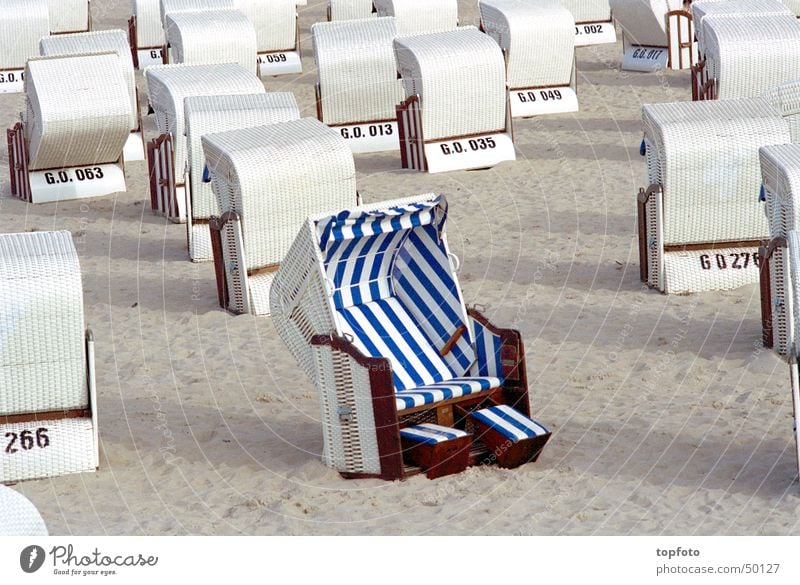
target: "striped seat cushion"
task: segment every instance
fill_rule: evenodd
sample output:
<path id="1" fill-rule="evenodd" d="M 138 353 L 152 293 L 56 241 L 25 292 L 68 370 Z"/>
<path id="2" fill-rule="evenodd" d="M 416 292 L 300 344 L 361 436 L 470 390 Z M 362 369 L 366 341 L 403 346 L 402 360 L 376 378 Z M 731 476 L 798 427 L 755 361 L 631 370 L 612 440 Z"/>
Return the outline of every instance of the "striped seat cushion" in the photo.
<path id="1" fill-rule="evenodd" d="M 471 413 L 474 419 L 490 427 L 512 441 L 517 441 L 544 435 L 549 432 L 546 428 L 510 407 L 506 405 L 498 405 Z"/>
<path id="2" fill-rule="evenodd" d="M 417 443 L 434 444 L 443 442 L 467 436 L 469 434 L 459 429 L 451 428 L 429 423 L 424 423 L 419 425 L 405 428 L 400 431 L 401 438 L 409 440 Z"/>
<path id="3" fill-rule="evenodd" d="M 454 378 L 447 381 L 397 392 L 396 397 L 396 404 L 398 412 L 406 409 L 438 402 L 444 400 L 468 395 L 499 388 L 503 382 L 502 378 L 492 377 L 465 377 L 463 378 Z"/>

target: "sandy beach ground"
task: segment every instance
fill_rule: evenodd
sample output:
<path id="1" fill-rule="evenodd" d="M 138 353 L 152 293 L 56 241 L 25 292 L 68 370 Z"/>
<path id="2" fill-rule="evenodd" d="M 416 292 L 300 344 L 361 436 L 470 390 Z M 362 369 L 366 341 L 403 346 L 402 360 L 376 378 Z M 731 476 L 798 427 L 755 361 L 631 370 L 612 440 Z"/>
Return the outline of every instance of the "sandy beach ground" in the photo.
<path id="1" fill-rule="evenodd" d="M 687 71 L 652 74 L 619 71 L 619 44 L 578 49 L 580 113 L 514 123 L 518 160 L 486 171 L 431 175 L 401 170 L 399 154 L 357 155 L 358 187 L 367 202 L 433 191 L 445 193 L 450 201 L 449 242 L 463 263 L 460 276 L 468 303 L 482 303 L 494 323 L 519 328 L 525 339 L 533 416 L 555 432 L 539 461 L 511 471 L 486 466 L 434 481 L 418 476 L 404 482 L 346 481 L 320 463 L 322 440 L 316 393 L 278 337 L 270 319 L 230 315 L 217 306 L 212 264 L 190 264 L 185 247 L 185 228 L 150 213 L 144 162 L 127 165 L 128 193 L 62 204 L 28 205 L 10 197 L 6 153 L 0 171 L 0 232 L 63 229 L 73 232 L 83 271 L 86 319 L 97 340 L 101 461 L 99 472 L 19 483 L 14 487 L 36 503 L 52 534 L 784 534 L 800 532 L 800 487 L 796 484 L 788 367 L 760 344 L 759 296 L 755 284 L 730 292 L 670 297 L 644 289 L 638 278 L 635 193 L 645 182 L 645 163 L 637 151 L 641 137 L 640 108 L 643 103 L 691 99 Z M 304 74 L 265 80 L 267 90 L 293 91 L 304 116 L 314 116 L 314 66 L 308 27 L 325 16 L 324 2 L 311 0 L 300 12 Z M 93 0 L 95 28 L 124 28 L 131 4 L 126 0 Z M 0 120 L 9 127 L 23 108 L 22 95 L 0 96 Z M 461 24 L 477 24 L 476 3 L 461 1 Z M 153 119 L 145 120 L 147 137 L 154 137 Z"/>

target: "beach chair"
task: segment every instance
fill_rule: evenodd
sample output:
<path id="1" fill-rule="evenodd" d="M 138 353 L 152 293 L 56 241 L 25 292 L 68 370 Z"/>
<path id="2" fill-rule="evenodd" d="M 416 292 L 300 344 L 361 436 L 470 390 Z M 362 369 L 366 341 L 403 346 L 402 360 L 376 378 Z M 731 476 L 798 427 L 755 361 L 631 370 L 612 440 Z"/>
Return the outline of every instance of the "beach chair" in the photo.
<path id="1" fill-rule="evenodd" d="M 318 79 L 316 90 L 318 119 L 337 130 L 350 146 L 354 153 L 376 152 L 399 149 L 396 107 L 405 97 L 402 81 L 398 81 L 393 42 L 396 35 L 395 18 L 381 17 L 359 20 L 316 23 L 311 28 Z"/>
<path id="2" fill-rule="evenodd" d="M 144 71 L 148 86 L 150 107 L 154 110 L 156 124 L 159 135 L 147 144 L 147 153 L 150 176 L 150 189 L 151 207 L 154 212 L 166 216 L 171 222 L 186 223 L 186 178 L 187 156 L 184 102 L 186 97 L 208 95 L 229 95 L 265 93 L 264 85 L 251 69 L 247 70 L 240 65 L 231 63 L 211 65 L 173 65 L 153 66 Z"/>
<path id="3" fill-rule="evenodd" d="M 302 69 L 299 34 L 299 22 L 295 0 L 235 0 L 235 4 L 253 23 L 256 31 L 259 73 L 261 77 L 297 73 L 301 73 Z"/>
<path id="4" fill-rule="evenodd" d="M 447 31 L 452 30 L 458 27 L 458 0 L 372 0 L 377 16 L 395 17 L 398 35 L 402 36 Z"/>
<path id="5" fill-rule="evenodd" d="M 187 201 L 187 235 L 190 260 L 197 262 L 213 260 L 209 226 L 210 219 L 221 214 L 219 204 L 209 182 L 204 181 L 205 157 L 201 140 L 203 135 L 236 129 L 267 125 L 273 123 L 299 119 L 299 110 L 292 92 L 275 92 L 239 95 L 207 96 L 190 96 L 184 100 L 187 155 L 186 197 Z"/>
<path id="6" fill-rule="evenodd" d="M 353 154 L 338 133 L 311 117 L 271 125 L 203 135 L 201 139 L 213 188 L 218 200 L 221 214 L 210 221 L 219 303 L 233 313 L 269 314 L 269 291 L 275 272 L 290 246 L 297 230 L 307 216 L 319 214 L 323 210 L 355 204 L 357 198 Z"/>
<path id="7" fill-rule="evenodd" d="M 549 436 L 547 431 L 506 439 L 504 451 L 513 451 L 513 457 L 500 459 L 499 450 L 490 450 L 503 423 L 492 419 L 525 421 L 530 414 L 524 347 L 519 331 L 497 328 L 476 310 L 466 308 L 457 277 L 458 259 L 449 251 L 446 234 L 447 203 L 442 196 L 427 194 L 307 218 L 274 278 L 270 300 L 274 326 L 308 377 L 316 384 L 320 400 L 324 442 L 322 460 L 346 477 L 404 478 L 422 468 L 431 477 L 452 456 L 451 474 L 471 464 L 496 461 L 509 468 L 536 457 Z M 443 452 L 408 453 L 426 437 L 462 441 L 465 433 L 469 436 L 466 449 L 457 442 Z M 490 410 L 501 404 L 512 409 Z M 490 429 L 477 429 L 484 421 Z"/>
<path id="8" fill-rule="evenodd" d="M 562 4 L 572 13 L 575 21 L 575 46 L 584 46 L 616 42 L 616 32 L 612 18 L 609 0 L 560 0 Z"/>
<path id="9" fill-rule="evenodd" d="M 793 143 L 800 143 L 800 80 L 794 80 L 779 85 L 765 92 L 762 97 L 771 103 L 785 118 L 789 126 Z"/>
<path id="10" fill-rule="evenodd" d="M 354 20 L 372 17 L 376 15 L 373 9 L 373 4 L 372 0 L 328 0 L 327 9 L 327 21 L 346 20 Z"/>
<path id="11" fill-rule="evenodd" d="M 0 433 L 4 446 L 0 452 L 0 483 L 95 470 L 99 462 L 93 337 L 91 331 L 84 329 L 81 273 L 77 253 L 69 231 L 31 232 L 0 235 L 0 296 L 4 299 L 0 315 Z"/>
<path id="12" fill-rule="evenodd" d="M 126 190 L 123 156 L 124 147 L 131 133 L 131 112 L 130 89 L 125 79 L 122 61 L 117 53 L 31 58 L 25 71 L 25 89 L 27 109 L 20 121 L 7 131 L 12 195 L 32 203 L 40 203 L 105 195 Z"/>
<path id="13" fill-rule="evenodd" d="M 130 100 L 130 133 L 123 152 L 125 161 L 144 160 L 144 147 L 138 93 L 136 82 L 133 62 L 126 33 L 120 30 L 103 31 L 58 35 L 43 38 L 40 43 L 40 51 L 42 56 L 76 55 L 99 53 L 115 52 L 119 55 L 128 89 Z"/>
<path id="14" fill-rule="evenodd" d="M 92 27 L 90 0 L 47 0 L 49 10 L 50 34 L 63 34 L 83 32 L 88 32 Z"/>
<path id="15" fill-rule="evenodd" d="M 38 510 L 25 496 L 10 488 L 0 484 L 0 536 L 49 536 L 44 520 Z M 26 563 L 36 561 L 35 556 L 34 559 L 25 559 Z"/>
<path id="16" fill-rule="evenodd" d="M 509 103 L 512 117 L 529 117 L 535 115 L 578 111 L 574 38 L 574 19 L 570 12 L 555 0 L 481 0 L 479 4 L 481 20 L 481 29 L 494 39 L 503 50 L 506 60 Z"/>
<path id="17" fill-rule="evenodd" d="M 691 13 L 683 9 L 684 0 L 615 0 L 611 0 L 612 13 L 623 32 L 623 49 L 622 70 L 650 72 L 662 69 L 689 69 L 696 61 L 696 51 Z"/>
<path id="18" fill-rule="evenodd" d="M 3 5 L 3 9 L 0 15 L 0 93 L 18 93 L 23 91 L 24 68 L 28 59 L 39 55 L 39 43 L 40 39 L 49 35 L 49 17 L 47 0 L 6 0 Z"/>
<path id="19" fill-rule="evenodd" d="M 160 0 L 132 0 L 132 14 L 128 22 L 129 39 L 134 65 L 137 69 L 142 70 L 151 65 L 158 65 L 163 64 L 163 49 L 166 43 L 163 24 L 161 18 Z"/>
<path id="20" fill-rule="evenodd" d="M 164 29 L 166 29 L 167 23 L 167 16 L 172 13 L 187 11 L 230 9 L 236 9 L 235 0 L 160 0 L 159 8 L 161 24 Z"/>
<path id="21" fill-rule="evenodd" d="M 759 242 L 769 236 L 769 225 L 757 199 L 761 183 L 758 150 L 762 145 L 789 143 L 790 135 L 787 123 L 766 101 L 754 99 L 705 102 L 687 102 L 644 105 L 642 112 L 645 137 L 642 144 L 646 155 L 649 186 L 638 191 L 640 278 L 651 287 L 672 294 L 732 289 L 759 280 Z"/>
<path id="22" fill-rule="evenodd" d="M 397 64 L 407 98 L 397 109 L 402 167 L 433 173 L 463 169 L 487 168 L 506 160 L 515 160 L 516 156 L 513 141 L 510 112 L 507 106 L 505 64 L 502 52 L 497 43 L 474 27 L 464 27 L 453 31 L 398 38 L 394 41 Z"/>

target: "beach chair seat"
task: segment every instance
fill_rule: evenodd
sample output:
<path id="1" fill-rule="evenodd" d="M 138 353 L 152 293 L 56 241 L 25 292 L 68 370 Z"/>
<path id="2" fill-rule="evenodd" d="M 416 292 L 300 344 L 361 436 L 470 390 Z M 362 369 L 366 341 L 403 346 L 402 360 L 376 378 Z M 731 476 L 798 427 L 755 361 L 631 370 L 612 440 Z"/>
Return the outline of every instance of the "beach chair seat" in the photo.
<path id="1" fill-rule="evenodd" d="M 398 35 L 402 36 L 449 31 L 458 27 L 458 0 L 373 0 L 374 9 L 379 17 L 395 17 Z"/>
<path id="2" fill-rule="evenodd" d="M 397 38 L 394 42 L 397 65 L 403 81 L 406 99 L 398 108 L 402 167 L 433 173 L 453 170 L 485 168 L 516 157 L 511 129 L 511 117 L 507 107 L 505 61 L 497 43 L 474 27 L 464 27 L 452 31 Z"/>
<path id="3" fill-rule="evenodd" d="M 535 462 L 552 434 L 545 427 L 522 414 L 507 405 L 502 404 L 470 412 L 470 419 L 475 428 L 474 433 L 488 448 L 491 454 L 497 460 L 499 467 L 514 468 L 528 462 Z"/>
<path id="4" fill-rule="evenodd" d="M 23 91 L 24 68 L 28 59 L 39 55 L 39 41 L 50 34 L 49 16 L 47 0 L 7 0 L 3 5 L 3 10 L 0 14 L 0 93 L 18 93 Z"/>
<path id="5" fill-rule="evenodd" d="M 150 189 L 151 207 L 154 212 L 165 216 L 173 222 L 184 223 L 187 217 L 186 188 L 187 149 L 185 131 L 184 99 L 191 96 L 216 95 L 233 95 L 265 93 L 264 85 L 251 69 L 246 69 L 235 63 L 224 64 L 194 65 L 166 65 L 149 67 L 145 72 L 148 88 L 150 106 L 154 111 L 157 131 L 161 134 L 147 144 L 147 154 L 150 174 Z"/>
<path id="6" fill-rule="evenodd" d="M 696 61 L 696 48 L 694 44 L 694 33 L 691 14 L 683 8 L 683 0 L 611 0 L 612 15 L 623 31 L 623 50 L 622 69 L 647 72 L 662 69 L 689 69 Z"/>
<path id="7" fill-rule="evenodd" d="M 142 135 L 142 127 L 133 61 L 129 48 L 129 43 L 125 32 L 121 30 L 108 30 L 83 33 L 56 35 L 43 38 L 40 43 L 41 56 L 78 55 L 96 53 L 116 52 L 119 56 L 130 97 L 130 133 L 123 152 L 125 161 L 144 160 L 144 145 Z"/>
<path id="8" fill-rule="evenodd" d="M 480 0 L 481 29 L 495 40 L 503 50 L 506 59 L 508 92 L 511 115 L 515 117 L 528 117 L 539 114 L 574 112 L 578 110 L 574 32 L 575 23 L 572 14 L 556 0 Z"/>
<path id="9" fill-rule="evenodd" d="M 299 35 L 299 25 L 296 0 L 235 0 L 235 6 L 245 14 L 254 25 L 256 31 L 259 73 L 261 77 L 297 73 L 302 73 L 302 68 Z"/>
<path id="10" fill-rule="evenodd" d="M 559 0 L 572 14 L 575 21 L 575 46 L 584 46 L 616 42 L 616 32 L 612 18 L 609 0 Z"/>
<path id="11" fill-rule="evenodd" d="M 36 507 L 25 496 L 10 488 L 0 484 L 0 536 L 49 536 L 44 520 Z"/>
<path id="12" fill-rule="evenodd" d="M 356 200 L 355 171 L 352 153 L 338 133 L 311 117 L 268 125 L 203 135 L 201 139 L 213 188 L 218 200 L 221 215 L 210 222 L 220 305 L 234 313 L 269 314 L 269 291 L 275 272 L 290 246 L 297 229 L 307 217 L 328 209 L 354 204 Z"/>
<path id="13" fill-rule="evenodd" d="M 122 152 L 131 132 L 131 104 L 129 87 L 125 79 L 122 61 L 117 53 L 31 58 L 25 69 L 25 88 L 27 108 L 20 121 L 7 131 L 12 194 L 32 204 L 105 195 L 126 190 Z"/>
<path id="14" fill-rule="evenodd" d="M 98 465 L 98 453 L 94 350 L 91 332 L 84 328 L 81 273 L 76 250 L 69 231 L 54 232 L 32 232 L 0 235 L 0 294 L 4 300 L 0 318 L 0 434 L 5 439 L 0 454 L 0 483 L 94 470 Z"/>
<path id="15" fill-rule="evenodd" d="M 301 118 L 293 93 L 285 92 L 211 96 L 190 96 L 184 99 L 187 152 L 187 177 L 185 185 L 187 190 L 187 234 L 190 259 L 195 262 L 209 261 L 213 259 L 209 226 L 210 219 L 221 214 L 219 204 L 210 183 L 204 180 L 205 159 L 201 139 L 203 135 L 241 128 L 261 126 Z"/>
<path id="16" fill-rule="evenodd" d="M 161 0 L 132 0 L 132 14 L 128 22 L 129 40 L 134 66 L 141 70 L 150 65 L 163 65 L 163 48 L 166 43 L 163 24 L 161 18 Z"/>
<path id="17" fill-rule="evenodd" d="M 327 9 L 327 21 L 348 20 L 353 20 L 374 17 L 376 14 L 373 9 L 373 4 L 372 0 L 328 0 Z"/>
<path id="18" fill-rule="evenodd" d="M 91 19 L 90 0 L 47 0 L 49 9 L 50 32 L 53 34 L 61 34 L 83 32 L 88 32 L 91 28 Z"/>
<path id="19" fill-rule="evenodd" d="M 495 328 L 479 312 L 466 308 L 456 274 L 458 260 L 450 253 L 446 236 L 447 204 L 443 196 L 429 194 L 354 208 L 307 218 L 273 280 L 270 302 L 274 325 L 307 376 L 315 383 L 320 396 L 324 440 L 323 461 L 347 477 L 377 476 L 386 479 L 401 479 L 414 471 L 404 466 L 399 432 L 430 423 L 463 431 L 471 411 L 485 405 L 508 404 L 524 415 L 530 414 L 523 343 L 517 331 Z M 472 443 L 468 464 L 478 463 L 488 450 Z"/>
<path id="20" fill-rule="evenodd" d="M 684 293 L 731 289 L 759 280 L 759 242 L 770 234 L 767 220 L 757 201 L 761 183 L 758 149 L 765 145 L 790 143 L 788 124 L 766 101 L 758 99 L 742 99 L 707 102 L 687 102 L 644 105 L 642 112 L 645 136 L 643 145 L 647 159 L 649 187 L 640 189 L 638 199 L 639 229 L 640 278 L 650 286 L 666 293 Z"/>
<path id="21" fill-rule="evenodd" d="M 368 19 L 315 23 L 311 28 L 318 79 L 316 86 L 318 119 L 337 130 L 350 146 L 354 153 L 375 152 L 399 149 L 396 107 L 405 97 L 402 81 L 398 80 L 393 41 L 397 34 L 394 17 L 382 17 Z"/>
<path id="22" fill-rule="evenodd" d="M 407 427 L 400 430 L 400 436 L 404 461 L 409 465 L 418 467 L 424 471 L 429 480 L 461 472 L 467 469 L 472 441 L 472 436 L 464 430 L 428 423 L 424 423 L 419 425 Z"/>

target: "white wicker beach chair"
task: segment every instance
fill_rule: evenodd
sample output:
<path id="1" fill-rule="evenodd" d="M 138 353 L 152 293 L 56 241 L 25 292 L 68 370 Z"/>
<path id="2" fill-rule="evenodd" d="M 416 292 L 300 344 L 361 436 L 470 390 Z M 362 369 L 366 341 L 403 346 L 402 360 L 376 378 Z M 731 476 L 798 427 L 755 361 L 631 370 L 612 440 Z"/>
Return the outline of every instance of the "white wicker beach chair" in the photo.
<path id="1" fill-rule="evenodd" d="M 5 439 L 0 454 L 0 483 L 95 470 L 98 465 L 97 416 L 94 365 L 94 349 L 91 332 L 84 329 L 81 273 L 76 250 L 70 232 L 35 232 L 0 235 L 0 292 L 3 302 L 0 318 L 0 434 Z"/>
<path id="2" fill-rule="evenodd" d="M 153 211 L 164 215 L 174 222 L 186 222 L 186 194 L 185 190 L 187 159 L 184 104 L 185 97 L 208 95 L 229 95 L 265 93 L 264 85 L 255 74 L 239 65 L 231 63 L 211 65 L 175 65 L 153 66 L 146 70 L 150 104 L 154 111 L 157 129 L 160 135 L 148 143 L 147 152 L 150 175 L 150 188 L 151 204 Z"/>
<path id="3" fill-rule="evenodd" d="M 402 36 L 447 31 L 452 30 L 458 27 L 458 0 L 373 0 L 374 7 L 378 16 L 385 16 L 395 17 L 398 35 Z"/>
<path id="4" fill-rule="evenodd" d="M 91 19 L 90 0 L 47 0 L 49 8 L 50 33 L 54 34 L 58 34 L 82 32 L 88 32 L 91 28 Z"/>
<path id="5" fill-rule="evenodd" d="M 307 216 L 356 203 L 355 169 L 351 151 L 339 134 L 315 119 L 305 118 L 266 126 L 203 135 L 202 142 L 213 188 L 219 202 L 221 216 L 211 221 L 212 239 L 220 305 L 235 313 L 269 314 L 269 290 L 276 270 L 289 248 L 297 230 Z"/>
<path id="6" fill-rule="evenodd" d="M 49 536 L 44 520 L 38 510 L 25 496 L 10 488 L 0 484 L 0 536 Z"/>
<path id="7" fill-rule="evenodd" d="M 782 84 L 765 92 L 762 97 L 771 103 L 784 117 L 789 125 L 790 130 L 793 143 L 800 143 L 800 80 L 794 80 Z"/>
<path id="8" fill-rule="evenodd" d="M 373 12 L 373 4 L 372 0 L 328 0 L 327 9 L 327 17 L 328 21 L 361 19 L 375 16 L 375 12 Z"/>
<path id="9" fill-rule="evenodd" d="M 770 235 L 767 220 L 758 203 L 760 183 L 758 148 L 765 145 L 788 143 L 790 139 L 788 125 L 766 101 L 755 99 L 655 104 L 643 106 L 644 146 L 646 150 L 649 188 L 640 190 L 638 198 L 639 228 L 640 276 L 648 285 L 666 293 L 682 293 L 732 289 L 758 280 L 758 248 L 760 241 Z"/>
<path id="10" fill-rule="evenodd" d="M 497 42 L 504 52 L 507 66 L 507 82 L 511 115 L 515 117 L 527 117 L 540 114 L 573 112 L 578 110 L 576 83 L 574 36 L 574 19 L 570 12 L 555 0 L 481 0 L 479 4 L 482 29 Z"/>
<path id="11" fill-rule="evenodd" d="M 202 135 L 237 129 L 246 128 L 299 119 L 299 110 L 292 93 L 275 92 L 241 95 L 187 97 L 184 102 L 186 124 L 187 160 L 187 204 L 189 209 L 187 215 L 187 234 L 190 259 L 196 262 L 213 260 L 209 227 L 210 218 L 221 215 L 219 204 L 209 182 L 204 180 L 205 157 L 201 140 Z"/>
<path id="12" fill-rule="evenodd" d="M 235 5 L 254 23 L 257 39 L 259 71 L 260 76 L 272 76 L 302 72 L 299 36 L 299 25 L 295 0 L 235 0 Z"/>
<path id="13" fill-rule="evenodd" d="M 147 66 L 163 64 L 163 48 L 166 43 L 163 24 L 161 18 L 160 0 L 132 0 L 132 15 L 128 22 L 129 37 L 132 55 L 135 67 L 142 70 Z"/>
<path id="14" fill-rule="evenodd" d="M 167 16 L 172 13 L 190 11 L 228 9 L 236 8 L 235 0 L 160 0 L 160 19 L 163 28 L 166 29 L 167 23 Z"/>
<path id="15" fill-rule="evenodd" d="M 759 16 L 787 16 L 792 17 L 791 11 L 781 2 L 777 0 L 696 0 L 691 3 L 691 10 L 700 57 L 705 56 L 705 50 L 703 32 L 703 21 L 707 15 L 722 18 L 747 19 L 754 15 Z"/>
<path id="16" fill-rule="evenodd" d="M 37 56 L 39 52 L 39 43 L 40 39 L 49 35 L 49 17 L 47 0 L 8 0 L 3 4 L 0 16 L 0 93 L 18 93 L 23 91 L 24 68 L 28 58 Z"/>
<path id="17" fill-rule="evenodd" d="M 25 84 L 27 111 L 20 122 L 8 130 L 9 160 L 12 194 L 28 202 L 37 203 L 105 195 L 126 190 L 122 152 L 131 132 L 131 107 L 129 87 L 125 80 L 123 63 L 117 53 L 34 58 L 29 60 L 25 72 Z"/>
<path id="18" fill-rule="evenodd" d="M 510 116 L 507 107 L 504 57 L 497 43 L 474 27 L 464 27 L 453 31 L 398 38 L 394 42 L 397 63 L 407 97 L 398 109 L 402 166 L 432 173 L 452 170 L 490 167 L 502 161 L 515 159 Z"/>
<path id="19" fill-rule="evenodd" d="M 395 19 L 390 17 L 377 18 L 317 23 L 311 26 L 314 52 L 318 73 L 318 81 L 316 86 L 318 119 L 339 131 L 354 152 L 374 152 L 399 149 L 396 107 L 405 97 L 402 81 L 398 81 L 393 42 L 396 35 Z"/>
<path id="20" fill-rule="evenodd" d="M 129 48 L 128 38 L 125 32 L 121 30 L 107 30 L 94 32 L 58 35 L 43 38 L 40 43 L 40 51 L 42 56 L 76 55 L 99 53 L 115 52 L 119 55 L 125 79 L 128 86 L 130 101 L 130 128 L 131 132 L 124 149 L 124 161 L 144 160 L 144 147 L 138 95 L 136 84 L 133 61 Z"/>
<path id="21" fill-rule="evenodd" d="M 616 42 L 616 33 L 611 14 L 609 0 L 559 0 L 572 14 L 576 23 L 575 30 L 575 46 L 583 46 Z"/>
<path id="22" fill-rule="evenodd" d="M 347 477 L 377 476 L 386 479 L 400 479 L 414 471 L 404 467 L 402 439 L 413 439 L 412 435 L 472 430 L 471 413 L 484 405 L 509 404 L 523 421 L 530 412 L 523 342 L 517 331 L 496 328 L 475 310 L 466 308 L 456 274 L 459 262 L 449 251 L 446 234 L 447 205 L 443 197 L 430 194 L 327 213 L 306 219 L 273 281 L 270 301 L 274 325 L 307 376 L 316 384 L 320 399 L 324 441 L 323 461 Z M 462 468 L 483 458 L 488 437 L 474 432 L 473 456 L 464 460 Z"/>

